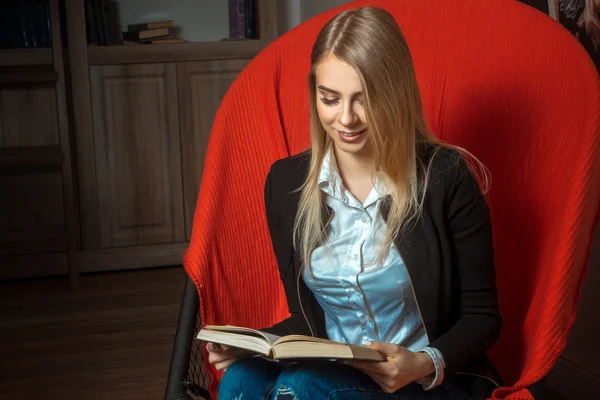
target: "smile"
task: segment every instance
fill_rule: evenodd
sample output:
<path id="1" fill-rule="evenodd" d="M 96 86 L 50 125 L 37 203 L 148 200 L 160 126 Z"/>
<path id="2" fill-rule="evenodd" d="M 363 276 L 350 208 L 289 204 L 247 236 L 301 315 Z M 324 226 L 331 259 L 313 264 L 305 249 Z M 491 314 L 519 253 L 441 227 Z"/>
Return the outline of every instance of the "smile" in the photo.
<path id="1" fill-rule="evenodd" d="M 338 131 L 339 134 L 345 137 L 354 137 L 364 132 L 365 130 L 363 129 L 362 131 L 352 132 L 350 132 Z"/>

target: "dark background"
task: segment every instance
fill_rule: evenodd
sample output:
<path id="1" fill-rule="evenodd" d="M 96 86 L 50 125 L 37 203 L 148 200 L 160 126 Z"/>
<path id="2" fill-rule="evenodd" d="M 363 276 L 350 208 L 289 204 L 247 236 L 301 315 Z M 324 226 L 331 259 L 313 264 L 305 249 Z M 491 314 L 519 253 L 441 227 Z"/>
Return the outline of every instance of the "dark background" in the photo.
<path id="1" fill-rule="evenodd" d="M 591 34 L 586 33 L 585 27 L 580 28 L 576 24 L 584 11 L 585 1 L 581 0 L 581 5 L 574 18 L 570 18 L 562 11 L 560 11 L 560 1 L 558 4 L 558 11 L 559 23 L 575 36 L 587 51 L 599 71 L 600 71 L 600 46 L 597 51 L 594 47 Z M 519 1 L 537 9 L 546 14 L 549 13 L 548 0 L 519 0 Z"/>

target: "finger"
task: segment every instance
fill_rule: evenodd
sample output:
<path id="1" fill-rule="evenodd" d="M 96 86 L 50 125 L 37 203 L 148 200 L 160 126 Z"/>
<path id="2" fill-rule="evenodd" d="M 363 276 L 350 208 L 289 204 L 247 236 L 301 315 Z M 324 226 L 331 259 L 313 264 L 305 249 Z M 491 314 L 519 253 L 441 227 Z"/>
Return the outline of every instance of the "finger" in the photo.
<path id="1" fill-rule="evenodd" d="M 209 342 L 207 342 L 206 346 L 206 350 L 210 352 L 219 352 L 227 349 L 227 346 L 222 345 L 217 343 Z"/>
<path id="2" fill-rule="evenodd" d="M 366 345 L 366 347 L 376 350 L 384 354 L 393 355 L 398 353 L 401 349 L 399 345 L 390 343 L 386 343 L 375 341 L 370 344 L 371 345 Z"/>
<path id="3" fill-rule="evenodd" d="M 214 364 L 222 362 L 230 358 L 226 355 L 224 355 L 220 353 L 209 352 L 209 354 L 208 359 L 209 363 Z"/>
<path id="4" fill-rule="evenodd" d="M 215 368 L 218 370 L 225 370 L 232 364 L 239 359 L 237 358 L 232 358 L 215 364 Z"/>
<path id="5" fill-rule="evenodd" d="M 222 353 L 226 354 L 230 357 L 239 357 L 250 353 L 249 351 L 241 348 L 230 346 L 232 347 L 226 346 L 222 351 Z"/>
<path id="6" fill-rule="evenodd" d="M 238 354 L 229 350 L 227 351 L 209 352 L 208 357 L 209 362 L 213 364 L 222 362 L 227 360 L 239 358 L 240 354 Z"/>

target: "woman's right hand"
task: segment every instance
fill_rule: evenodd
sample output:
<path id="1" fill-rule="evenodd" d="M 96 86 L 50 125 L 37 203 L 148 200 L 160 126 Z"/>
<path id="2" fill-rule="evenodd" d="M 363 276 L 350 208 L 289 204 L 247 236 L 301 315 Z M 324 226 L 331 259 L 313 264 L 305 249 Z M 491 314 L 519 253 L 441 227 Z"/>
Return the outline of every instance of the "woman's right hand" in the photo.
<path id="1" fill-rule="evenodd" d="M 244 349 L 228 346 L 211 342 L 207 342 L 206 347 L 209 354 L 209 362 L 214 365 L 217 370 L 225 370 L 232 364 L 239 359 L 250 355 L 252 353 Z"/>

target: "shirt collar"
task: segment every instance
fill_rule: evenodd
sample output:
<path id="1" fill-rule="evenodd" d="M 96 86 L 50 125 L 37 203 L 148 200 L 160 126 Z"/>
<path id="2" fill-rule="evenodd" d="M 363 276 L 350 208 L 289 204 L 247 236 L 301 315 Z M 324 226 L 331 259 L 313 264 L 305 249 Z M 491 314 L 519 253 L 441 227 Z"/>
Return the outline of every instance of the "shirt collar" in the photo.
<path id="1" fill-rule="evenodd" d="M 318 185 L 321 190 L 327 194 L 339 200 L 343 200 L 345 197 L 345 190 L 337 165 L 333 149 L 330 147 L 325 153 L 319 173 L 318 181 Z M 365 207 L 379 200 L 382 196 L 382 192 L 383 188 L 379 178 L 377 179 L 374 185 L 375 193 L 370 193 L 366 201 Z"/>
<path id="2" fill-rule="evenodd" d="M 337 163 L 332 149 L 330 147 L 326 152 L 323 159 L 320 170 L 318 184 L 320 189 L 329 195 L 338 199 L 343 199 L 345 190 L 343 186 L 342 180 L 337 167 Z"/>

